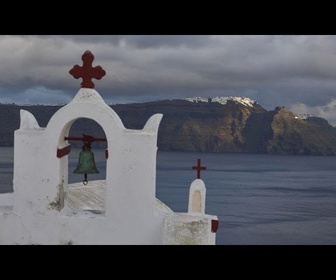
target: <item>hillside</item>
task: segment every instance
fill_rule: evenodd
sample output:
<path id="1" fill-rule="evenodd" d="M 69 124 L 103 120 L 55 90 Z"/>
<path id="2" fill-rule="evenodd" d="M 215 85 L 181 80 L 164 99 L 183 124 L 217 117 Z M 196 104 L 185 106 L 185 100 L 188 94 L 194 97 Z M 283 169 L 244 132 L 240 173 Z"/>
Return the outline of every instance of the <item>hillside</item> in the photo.
<path id="1" fill-rule="evenodd" d="M 141 129 L 151 115 L 162 112 L 163 116 L 159 129 L 158 142 L 158 150 L 170 151 L 244 153 L 295 154 L 296 155 L 336 155 L 336 129 L 324 119 L 316 117 L 309 117 L 305 119 L 299 118 L 289 111 L 282 107 L 278 107 L 269 112 L 256 102 L 247 98 L 233 97 L 217 97 L 215 98 L 195 98 L 157 101 L 153 102 L 110 105 L 120 117 L 126 128 L 135 129 Z M 20 109 L 25 109 L 33 114 L 41 127 L 45 127 L 51 117 L 61 106 L 43 105 L 25 106 L 10 104 L 0 104 L 0 146 L 13 146 L 14 131 L 19 128 L 20 118 Z M 93 135 L 97 137 L 104 137 L 104 133 L 100 126 L 92 120 L 86 119 L 79 119 L 71 126 L 70 135 L 75 136 L 83 133 Z"/>

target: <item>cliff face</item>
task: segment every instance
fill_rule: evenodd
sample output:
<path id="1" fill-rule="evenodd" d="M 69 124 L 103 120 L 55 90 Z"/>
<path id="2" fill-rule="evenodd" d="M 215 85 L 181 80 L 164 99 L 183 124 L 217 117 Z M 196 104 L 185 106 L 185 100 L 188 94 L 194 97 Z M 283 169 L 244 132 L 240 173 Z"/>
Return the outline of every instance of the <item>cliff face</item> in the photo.
<path id="1" fill-rule="evenodd" d="M 336 152 L 336 129 L 330 125 L 325 119 L 316 117 L 310 117 L 306 119 L 299 119 L 291 112 L 284 109 L 279 109 L 272 112 L 274 116 L 271 125 L 273 136 L 267 143 L 267 152 L 274 154 L 293 154 L 316 155 L 334 155 Z"/>
<path id="2" fill-rule="evenodd" d="M 120 117 L 127 128 L 134 129 L 142 129 L 149 117 L 156 113 L 163 113 L 163 118 L 159 128 L 158 143 L 159 150 L 174 151 L 187 151 L 243 153 L 293 154 L 298 155 L 336 155 L 336 130 L 324 119 L 316 117 L 310 117 L 306 119 L 300 119 L 291 112 L 279 106 L 272 111 L 268 111 L 256 103 L 233 99 L 221 99 L 217 102 L 210 101 L 195 102 L 195 100 L 168 100 L 153 102 L 115 105 L 111 106 Z M 14 130 L 19 128 L 19 112 L 21 108 L 33 113 L 41 127 L 46 126 L 50 118 L 61 106 L 46 106 L 40 105 L 32 106 L 0 105 L 0 146 L 13 146 Z M 98 124 L 88 119 L 79 119 L 71 126 L 70 135 L 79 137 L 82 133 L 93 135 L 97 137 L 104 137 L 104 132 Z"/>
<path id="3" fill-rule="evenodd" d="M 160 139 L 159 143 L 162 149 L 189 151 L 216 152 L 243 152 L 246 139 L 243 134 L 243 131 L 249 118 L 253 114 L 265 111 L 260 107 L 249 107 L 233 102 L 228 102 L 225 106 L 217 103 L 201 104 L 193 104 L 180 120 L 167 115 L 159 135 Z"/>
<path id="4" fill-rule="evenodd" d="M 163 118 L 159 128 L 158 145 L 160 150 L 189 151 L 216 152 L 244 152 L 246 139 L 243 133 L 245 126 L 251 115 L 256 114 L 260 114 L 268 112 L 257 104 L 251 107 L 232 101 L 228 101 L 225 105 L 215 102 L 202 102 L 196 103 L 183 100 L 168 100 L 164 101 L 139 104 L 117 105 L 112 107 L 119 115 L 123 121 L 125 126 L 129 128 L 142 128 L 146 121 L 152 114 L 159 113 L 163 113 Z"/>

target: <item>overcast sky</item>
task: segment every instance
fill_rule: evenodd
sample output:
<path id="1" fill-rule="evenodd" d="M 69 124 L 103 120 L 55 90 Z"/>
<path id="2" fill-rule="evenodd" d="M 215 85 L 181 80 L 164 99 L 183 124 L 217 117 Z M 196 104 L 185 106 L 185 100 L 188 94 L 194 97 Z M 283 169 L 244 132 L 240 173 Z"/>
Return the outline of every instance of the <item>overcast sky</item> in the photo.
<path id="1" fill-rule="evenodd" d="M 92 66 L 101 65 L 107 74 L 100 80 L 93 79 L 96 89 L 109 104 L 118 103 L 140 102 L 191 97 L 242 96 L 252 98 L 269 111 L 277 106 L 284 106 L 295 113 L 311 113 L 325 118 L 331 122 L 336 124 L 336 35 L 307 35 L 303 36 L 295 35 L 155 35 L 43 35 L 37 36 L 29 35 L 0 35 L 0 103 L 33 104 L 68 103 L 80 88 L 81 79 L 76 80 L 68 72 L 75 64 L 82 65 L 81 55 L 88 49 L 96 56 Z"/>

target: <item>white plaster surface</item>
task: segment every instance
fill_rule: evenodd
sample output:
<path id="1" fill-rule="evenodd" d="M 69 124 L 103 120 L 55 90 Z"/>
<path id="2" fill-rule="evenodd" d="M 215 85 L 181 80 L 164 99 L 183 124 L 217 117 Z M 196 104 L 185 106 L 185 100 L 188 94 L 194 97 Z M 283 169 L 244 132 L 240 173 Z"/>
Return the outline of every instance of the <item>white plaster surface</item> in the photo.
<path id="1" fill-rule="evenodd" d="M 197 214 L 191 215 L 187 213 L 175 213 L 166 215 L 164 227 L 164 244 L 167 245 L 215 245 L 216 233 L 211 231 L 211 220 L 218 220 L 217 216 L 209 215 L 195 215 Z"/>
<path id="2" fill-rule="evenodd" d="M 189 192 L 188 213 L 200 213 L 205 214 L 205 210 L 206 190 L 205 185 L 203 180 L 201 179 L 195 179 L 191 184 L 189 191 Z"/>
<path id="3" fill-rule="evenodd" d="M 8 206 L 12 207 L 13 205 L 13 195 L 14 197 L 13 193 L 3 193 L 5 194 L 0 194 L 0 210 L 2 206 L 3 207 L 8 207 Z"/>
<path id="4" fill-rule="evenodd" d="M 156 177 L 157 137 L 162 114 L 156 114 L 149 118 L 143 129 L 137 130 L 126 129 L 119 117 L 94 89 L 81 88 L 72 101 L 54 114 L 45 128 L 40 128 L 34 116 L 27 111 L 22 110 L 20 128 L 14 133 L 14 163 L 13 194 L 0 194 L 0 244 L 166 244 L 179 243 L 208 244 L 214 234 L 208 231 L 209 217 L 199 212 L 197 218 L 193 213 L 175 216 L 171 209 L 155 197 Z M 90 181 L 86 187 L 81 182 L 68 185 L 68 156 L 57 158 L 56 153 L 58 148 L 62 148 L 70 144 L 64 139 L 68 134 L 72 125 L 78 118 L 88 118 L 97 122 L 104 130 L 109 151 L 109 157 L 106 162 L 106 180 Z M 193 230 L 196 239 L 192 240 L 183 232 Z M 202 183 L 195 183 L 197 190 Z M 194 227 L 195 218 L 199 226 Z"/>
<path id="5" fill-rule="evenodd" d="M 68 205 L 71 209 L 76 210 L 85 210 L 104 211 L 104 202 L 105 196 L 106 180 L 95 180 L 93 181 L 89 181 L 87 185 L 85 185 L 81 182 L 70 184 L 68 186 L 68 193 L 67 197 L 68 201 Z M 159 200 L 155 198 L 155 208 L 159 211 L 163 213 L 174 213 L 169 207 Z"/>
<path id="6" fill-rule="evenodd" d="M 81 182 L 68 185 L 68 190 L 67 199 L 68 205 L 71 209 L 78 210 L 87 210 L 104 211 L 105 188 L 106 184 L 105 180 L 98 180 L 94 181 L 89 181 L 87 185 L 85 185 Z"/>
<path id="7" fill-rule="evenodd" d="M 20 129 L 41 129 L 35 117 L 29 112 L 25 110 L 21 109 L 20 112 Z"/>

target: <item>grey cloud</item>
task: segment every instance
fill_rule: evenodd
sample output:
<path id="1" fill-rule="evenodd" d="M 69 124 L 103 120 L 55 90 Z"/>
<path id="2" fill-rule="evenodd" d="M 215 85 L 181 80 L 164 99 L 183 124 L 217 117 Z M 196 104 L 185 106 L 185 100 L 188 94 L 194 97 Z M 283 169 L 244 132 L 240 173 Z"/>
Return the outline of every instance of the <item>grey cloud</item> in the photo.
<path id="1" fill-rule="evenodd" d="M 170 47 L 178 48 L 180 47 L 197 48 L 209 45 L 209 40 L 212 40 L 210 35 L 164 35 L 160 36 L 154 35 L 146 35 L 148 36 L 140 35 L 134 35 L 132 36 L 124 36 L 125 43 L 136 48 L 172 48 Z"/>
<path id="2" fill-rule="evenodd" d="M 292 35 L 288 36 L 224 35 L 220 36 L 204 35 L 189 36 L 183 35 L 126 35 L 73 35 L 15 36 L 1 35 L 0 40 L 0 52 L 6 55 L 0 57 L 0 84 L 3 89 L 0 93 L 1 100 L 37 100 L 54 102 L 68 100 L 78 91 L 81 80 L 73 80 L 68 71 L 76 64 L 82 64 L 81 57 L 85 50 L 91 50 L 95 57 L 93 65 L 101 65 L 107 72 L 106 77 L 99 81 L 94 80 L 97 89 L 105 99 L 114 102 L 130 102 L 198 96 L 233 95 L 241 95 L 252 98 L 268 109 L 281 105 L 289 107 L 294 104 L 306 104 L 308 109 L 317 106 L 327 106 L 336 96 L 336 36 L 317 36 L 313 35 L 303 36 Z M 334 112 L 330 108 L 328 117 Z"/>

